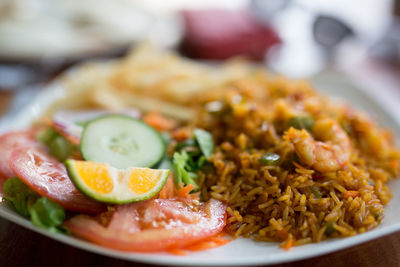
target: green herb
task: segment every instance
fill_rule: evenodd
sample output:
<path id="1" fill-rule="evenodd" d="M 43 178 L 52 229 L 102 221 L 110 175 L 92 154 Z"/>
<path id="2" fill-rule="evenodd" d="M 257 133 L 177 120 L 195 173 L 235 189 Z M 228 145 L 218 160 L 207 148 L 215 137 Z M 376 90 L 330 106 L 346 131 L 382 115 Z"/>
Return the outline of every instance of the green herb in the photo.
<path id="1" fill-rule="evenodd" d="M 317 198 L 321 198 L 322 195 L 318 187 L 314 186 L 310 186 L 309 188 L 313 195 Z"/>
<path id="2" fill-rule="evenodd" d="M 209 132 L 202 129 L 197 129 L 195 130 L 194 131 L 194 136 L 195 140 L 198 144 L 201 151 L 204 155 L 207 159 L 208 158 L 212 155 L 214 148 L 214 144 L 212 135 Z"/>
<path id="3" fill-rule="evenodd" d="M 59 136 L 58 136 L 52 140 L 48 146 L 50 150 L 50 154 L 55 157 L 55 158 L 61 162 L 64 162 L 73 152 L 75 148 L 72 144 L 63 137 Z"/>
<path id="4" fill-rule="evenodd" d="M 275 165 L 277 165 L 278 164 L 280 160 L 280 156 L 278 154 L 267 152 L 269 153 L 264 154 L 259 160 L 260 164 L 268 166 Z"/>
<path id="5" fill-rule="evenodd" d="M 187 139 L 177 144 L 175 148 L 176 151 L 180 151 L 185 148 L 188 147 L 196 147 L 197 145 L 194 139 Z"/>
<path id="6" fill-rule="evenodd" d="M 377 211 L 378 210 L 374 207 L 371 207 L 370 210 L 371 214 L 377 222 L 377 220 L 378 220 L 381 215 L 381 212 Z"/>
<path id="7" fill-rule="evenodd" d="M 188 165 L 188 163 L 190 159 L 189 155 L 184 151 L 180 152 L 182 153 L 175 152 L 173 156 L 173 162 L 174 178 L 175 184 L 179 184 L 181 183 L 186 184 L 184 185 L 191 184 L 195 186 L 194 190 L 198 190 L 198 184 L 193 180 L 197 178 L 197 177 L 196 173 L 190 171 L 191 169 L 190 165 Z"/>
<path id="8" fill-rule="evenodd" d="M 55 130 L 51 128 L 48 128 L 38 133 L 36 137 L 38 141 L 39 141 L 47 145 L 49 145 L 51 141 L 57 137 L 58 135 L 58 134 Z"/>
<path id="9" fill-rule="evenodd" d="M 195 140 L 191 139 L 187 139 L 182 142 L 178 143 L 175 148 L 175 151 L 179 152 L 183 151 L 187 152 L 190 157 L 194 159 L 200 156 L 201 156 L 202 152 L 201 152 L 199 147 Z"/>
<path id="10" fill-rule="evenodd" d="M 10 178 L 5 181 L 3 186 L 5 197 L 5 199 L 11 202 L 17 212 L 23 216 L 29 218 L 28 205 L 33 204 L 40 196 L 23 183 L 20 179 L 16 178 Z"/>
<path id="11" fill-rule="evenodd" d="M 207 162 L 207 158 L 204 156 L 200 156 L 198 160 L 197 161 L 197 169 L 200 169 L 204 167 Z"/>
<path id="12" fill-rule="evenodd" d="M 58 204 L 45 197 L 41 197 L 34 204 L 29 207 L 29 211 L 32 223 L 36 226 L 46 229 L 52 232 L 62 232 L 58 227 L 62 224 L 66 217 L 64 208 Z"/>
<path id="13" fill-rule="evenodd" d="M 47 128 L 47 129 L 41 132 L 37 135 L 37 139 L 48 147 L 50 151 L 50 154 L 56 158 L 58 160 L 62 162 L 66 160 L 72 153 L 77 150 L 77 148 L 67 140 L 56 132 L 55 130 L 51 128 Z"/>
<path id="14" fill-rule="evenodd" d="M 314 123 L 314 119 L 312 117 L 308 116 L 296 116 L 289 119 L 288 124 L 289 127 L 293 127 L 297 129 L 305 129 L 309 131 L 313 128 Z"/>
<path id="15" fill-rule="evenodd" d="M 326 236 L 329 236 L 335 232 L 335 230 L 333 226 L 333 223 L 332 222 L 328 222 L 327 225 L 327 226 L 324 233 L 325 233 Z"/>
<path id="16" fill-rule="evenodd" d="M 214 145 L 212 135 L 208 132 L 199 128 L 194 131 L 194 139 L 188 139 L 176 145 L 175 150 L 176 151 L 173 156 L 172 165 L 173 166 L 175 183 L 178 184 L 183 183 L 184 185 L 191 184 L 195 186 L 194 191 L 198 190 L 198 186 L 195 180 L 198 178 L 196 172 L 200 169 L 207 165 L 208 161 L 207 160 L 211 155 L 214 149 Z"/>

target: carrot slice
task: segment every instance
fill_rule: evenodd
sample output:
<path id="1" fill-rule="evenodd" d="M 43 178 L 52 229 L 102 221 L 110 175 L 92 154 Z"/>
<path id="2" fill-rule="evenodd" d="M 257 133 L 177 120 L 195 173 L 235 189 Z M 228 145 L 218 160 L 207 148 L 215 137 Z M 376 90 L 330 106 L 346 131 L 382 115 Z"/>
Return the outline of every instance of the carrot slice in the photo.
<path id="1" fill-rule="evenodd" d="M 351 190 L 349 190 L 344 193 L 344 198 L 346 199 L 351 197 L 354 198 L 358 196 L 359 194 L 359 192 L 357 191 Z"/>
<path id="2" fill-rule="evenodd" d="M 168 131 L 173 129 L 176 125 L 177 124 L 176 121 L 162 116 L 161 114 L 155 111 L 152 112 L 147 114 L 146 114 L 143 119 L 145 122 L 159 131 Z"/>
<path id="3" fill-rule="evenodd" d="M 222 246 L 230 242 L 232 240 L 212 240 L 208 241 L 204 241 L 194 245 L 190 246 L 184 249 L 191 251 L 198 251 L 205 250 Z"/>
<path id="4" fill-rule="evenodd" d="M 159 193 L 159 194 L 158 198 L 162 199 L 166 199 L 171 198 L 175 196 L 175 189 L 173 180 L 173 176 L 174 175 L 170 174 L 166 182 L 166 183 L 163 188 Z"/>
<path id="5" fill-rule="evenodd" d="M 223 233 L 221 233 L 216 235 L 199 242 L 193 244 L 179 249 L 174 249 L 169 251 L 169 253 L 180 256 L 184 256 L 188 254 L 187 250 L 193 252 L 198 251 L 205 250 L 222 246 L 232 241 L 233 240 L 228 238 L 224 238 Z"/>
<path id="6" fill-rule="evenodd" d="M 192 133 L 192 132 L 189 128 L 185 127 L 187 128 L 181 128 L 177 129 L 172 132 L 172 136 L 175 140 L 179 141 L 183 141 L 191 137 Z"/>
<path id="7" fill-rule="evenodd" d="M 289 239 L 284 246 L 284 249 L 287 251 L 289 251 L 292 247 L 294 243 L 294 239 Z"/>
<path id="8" fill-rule="evenodd" d="M 194 185 L 190 184 L 189 184 L 184 187 L 180 189 L 176 192 L 176 194 L 178 197 L 187 198 L 189 197 L 189 193 L 194 189 Z"/>

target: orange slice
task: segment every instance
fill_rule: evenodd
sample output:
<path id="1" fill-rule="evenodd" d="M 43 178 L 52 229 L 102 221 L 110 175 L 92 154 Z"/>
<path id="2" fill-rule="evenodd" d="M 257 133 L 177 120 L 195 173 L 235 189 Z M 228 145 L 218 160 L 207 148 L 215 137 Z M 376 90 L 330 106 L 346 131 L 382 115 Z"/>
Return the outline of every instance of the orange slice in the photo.
<path id="1" fill-rule="evenodd" d="M 90 161 L 84 161 L 68 159 L 65 163 L 69 176 L 77 188 L 85 195 L 99 201 L 112 204 L 121 204 L 146 200 L 154 196 L 162 189 L 165 184 L 169 174 L 169 170 L 131 167 L 123 170 L 115 168 L 108 164 L 104 163 L 98 163 Z"/>

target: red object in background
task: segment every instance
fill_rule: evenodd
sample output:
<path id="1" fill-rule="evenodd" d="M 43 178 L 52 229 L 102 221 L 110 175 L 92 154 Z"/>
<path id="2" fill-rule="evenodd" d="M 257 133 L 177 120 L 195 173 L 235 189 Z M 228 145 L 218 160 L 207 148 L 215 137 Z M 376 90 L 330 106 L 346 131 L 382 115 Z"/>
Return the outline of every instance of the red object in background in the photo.
<path id="1" fill-rule="evenodd" d="M 183 11 L 182 14 L 185 25 L 185 32 L 181 47 L 183 53 L 190 57 L 205 59 L 225 59 L 233 56 L 240 55 L 256 60 L 262 60 L 267 50 L 273 46 L 280 43 L 280 39 L 276 32 L 271 28 L 256 21 L 256 19 L 247 11 L 215 10 L 198 10 L 194 11 Z"/>

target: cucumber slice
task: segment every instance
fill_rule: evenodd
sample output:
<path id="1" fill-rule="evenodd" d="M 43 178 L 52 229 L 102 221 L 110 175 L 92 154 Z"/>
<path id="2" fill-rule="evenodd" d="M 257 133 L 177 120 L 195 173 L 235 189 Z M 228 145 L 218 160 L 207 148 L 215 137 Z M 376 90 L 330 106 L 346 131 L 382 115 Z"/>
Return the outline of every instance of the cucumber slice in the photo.
<path id="1" fill-rule="evenodd" d="M 101 163 L 107 163 L 116 168 L 121 169 L 125 169 L 131 167 L 151 167 L 157 164 L 165 155 L 165 144 L 160 134 L 154 129 L 140 120 L 128 116 L 120 115 L 105 115 L 88 122 L 84 128 L 81 140 L 81 150 L 83 159 Z"/>

